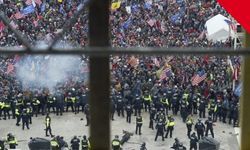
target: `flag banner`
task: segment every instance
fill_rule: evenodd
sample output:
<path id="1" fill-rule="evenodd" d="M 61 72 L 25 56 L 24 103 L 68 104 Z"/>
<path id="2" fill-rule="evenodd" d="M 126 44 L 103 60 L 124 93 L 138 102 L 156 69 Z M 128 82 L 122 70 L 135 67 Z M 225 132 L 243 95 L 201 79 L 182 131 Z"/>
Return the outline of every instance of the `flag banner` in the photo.
<path id="1" fill-rule="evenodd" d="M 139 64 L 139 59 L 134 56 L 131 56 L 129 60 L 128 59 L 128 64 L 132 66 L 133 67 L 137 67 Z"/>
<path id="2" fill-rule="evenodd" d="M 126 22 L 125 21 L 122 27 L 125 29 L 129 29 L 128 28 L 132 23 L 132 18 L 130 16 Z"/>
<path id="3" fill-rule="evenodd" d="M 121 4 L 121 1 L 117 1 L 119 2 L 114 2 L 111 4 L 111 8 L 112 10 L 116 10 L 116 9 L 120 8 Z"/>
<path id="4" fill-rule="evenodd" d="M 229 28 L 235 32 L 237 32 L 237 26 L 230 20 L 226 19 L 224 20 L 229 26 Z"/>
<path id="5" fill-rule="evenodd" d="M 9 74 L 13 72 L 14 70 L 14 65 L 10 63 L 8 63 L 7 69 L 6 73 Z"/>
<path id="6" fill-rule="evenodd" d="M 5 26 L 3 22 L 1 20 L 0 23 L 0 32 L 2 32 L 4 30 Z"/>
<path id="7" fill-rule="evenodd" d="M 160 79 L 159 80 L 161 81 L 166 80 L 173 75 L 171 68 L 171 66 L 168 67 L 163 70 L 162 71 L 161 76 L 160 74 Z"/>
<path id="8" fill-rule="evenodd" d="M 153 27 L 156 21 L 155 19 L 151 19 L 147 21 L 148 24 L 152 27 Z"/>
<path id="9" fill-rule="evenodd" d="M 236 88 L 234 92 L 235 95 L 239 97 L 240 97 L 242 90 L 242 83 L 240 83 Z"/>
<path id="10" fill-rule="evenodd" d="M 207 75 L 208 74 L 204 71 L 206 70 L 202 70 L 200 71 L 192 77 L 191 81 L 193 86 L 196 85 L 197 85 L 202 82 L 202 81 L 206 79 Z"/>
<path id="11" fill-rule="evenodd" d="M 31 13 L 35 12 L 35 7 L 32 5 L 25 7 L 21 12 L 21 14 L 26 15 L 30 14 Z"/>
<path id="12" fill-rule="evenodd" d="M 18 12 L 13 16 L 17 19 L 20 19 L 24 17 L 24 15 L 22 13 Z"/>

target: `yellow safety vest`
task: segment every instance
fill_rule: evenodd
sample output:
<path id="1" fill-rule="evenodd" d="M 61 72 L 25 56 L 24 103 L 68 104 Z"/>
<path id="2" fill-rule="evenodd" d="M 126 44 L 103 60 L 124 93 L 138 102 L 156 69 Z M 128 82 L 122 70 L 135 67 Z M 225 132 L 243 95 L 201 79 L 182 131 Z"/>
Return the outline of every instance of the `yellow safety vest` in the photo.
<path id="1" fill-rule="evenodd" d="M 171 127 L 175 125 L 176 124 L 172 121 L 168 121 L 167 123 L 167 127 Z"/>
<path id="2" fill-rule="evenodd" d="M 188 125 L 192 124 L 193 124 L 193 123 L 192 119 L 188 119 L 186 122 L 186 124 L 190 124 Z"/>
<path id="3" fill-rule="evenodd" d="M 53 140 L 50 142 L 52 147 L 58 147 L 59 145 L 57 141 Z"/>
<path id="4" fill-rule="evenodd" d="M 146 101 L 152 101 L 152 99 L 150 95 L 149 94 L 146 98 L 144 95 L 143 99 Z"/>
<path id="5" fill-rule="evenodd" d="M 113 146 L 120 146 L 120 142 L 117 140 L 113 140 L 112 143 Z"/>

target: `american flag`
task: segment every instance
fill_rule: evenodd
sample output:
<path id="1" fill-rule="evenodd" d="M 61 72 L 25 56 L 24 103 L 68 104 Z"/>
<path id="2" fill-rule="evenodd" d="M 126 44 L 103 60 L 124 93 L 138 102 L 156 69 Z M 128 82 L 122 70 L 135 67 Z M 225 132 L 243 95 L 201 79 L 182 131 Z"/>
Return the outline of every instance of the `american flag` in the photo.
<path id="1" fill-rule="evenodd" d="M 207 75 L 207 72 L 206 74 L 204 70 L 203 70 L 201 71 L 200 71 L 192 77 L 191 81 L 193 86 L 196 85 L 197 85 L 202 82 L 202 81 L 206 79 Z"/>
<path id="2" fill-rule="evenodd" d="M 164 80 L 171 76 L 172 74 L 171 68 L 169 67 L 167 67 L 167 68 L 163 70 L 160 76 L 160 81 Z"/>
<path id="3" fill-rule="evenodd" d="M 228 24 L 231 29 L 236 32 L 237 31 L 237 27 L 236 26 L 232 21 L 225 19 L 224 21 Z"/>

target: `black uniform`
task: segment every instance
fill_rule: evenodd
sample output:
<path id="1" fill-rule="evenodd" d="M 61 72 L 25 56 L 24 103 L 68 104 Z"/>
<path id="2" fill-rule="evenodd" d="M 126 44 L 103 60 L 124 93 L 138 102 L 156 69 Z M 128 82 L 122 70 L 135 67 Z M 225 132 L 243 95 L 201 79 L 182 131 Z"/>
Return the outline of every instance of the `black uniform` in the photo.
<path id="1" fill-rule="evenodd" d="M 150 113 L 150 117 L 149 128 L 154 129 L 154 121 L 156 113 L 156 111 L 155 107 L 151 107 Z"/>
<path id="2" fill-rule="evenodd" d="M 9 100 L 8 102 L 7 98 L 4 103 L 3 112 L 4 110 L 4 118 L 2 119 L 6 120 L 8 114 L 8 119 L 10 119 L 10 113 L 9 113 L 11 109 L 11 104 Z"/>
<path id="3" fill-rule="evenodd" d="M 121 96 L 118 96 L 117 99 L 117 107 L 116 105 L 117 112 L 119 117 L 121 113 L 122 117 L 124 117 L 124 104 L 123 100 Z"/>
<path id="4" fill-rule="evenodd" d="M 206 108 L 206 105 L 204 99 L 202 98 L 199 103 L 199 108 L 198 106 L 199 112 L 199 117 L 201 118 L 205 118 L 205 116 L 206 110 L 205 112 Z"/>
<path id="5" fill-rule="evenodd" d="M 48 133 L 49 132 L 52 138 L 53 134 L 52 136 L 51 123 L 51 119 L 49 115 L 47 113 L 47 116 L 45 118 L 45 128 L 46 126 L 45 130 L 46 136 L 49 136 Z"/>
<path id="6" fill-rule="evenodd" d="M 167 130 L 166 133 L 165 138 L 168 138 L 168 134 L 170 133 L 170 138 L 172 138 L 172 131 L 173 133 L 175 123 L 173 118 L 169 118 L 166 125 L 167 126 Z"/>
<path id="7" fill-rule="evenodd" d="M 90 109 L 89 104 L 86 104 L 84 108 L 84 112 L 86 116 L 86 125 L 84 126 L 88 126 L 90 122 Z"/>
<path id="8" fill-rule="evenodd" d="M 79 150 L 80 144 L 80 140 L 75 136 L 71 141 L 71 146 L 72 150 Z"/>
<path id="9" fill-rule="evenodd" d="M 190 138 L 190 150 L 194 150 L 192 149 L 197 150 L 197 145 L 198 139 L 196 135 L 194 134 L 196 133 L 193 133 Z"/>
<path id="10" fill-rule="evenodd" d="M 195 125 L 195 128 L 197 132 L 198 137 L 199 141 L 202 137 L 204 137 L 205 126 L 199 119 L 198 121 Z"/>
<path id="11" fill-rule="evenodd" d="M 26 126 L 28 130 L 29 128 L 29 114 L 27 113 L 27 109 L 24 109 L 22 113 L 22 129 L 24 130 L 25 125 Z"/>
<path id="12" fill-rule="evenodd" d="M 17 107 L 15 110 L 16 120 L 16 125 L 19 126 L 21 124 L 19 124 L 21 120 L 21 112 L 20 108 Z"/>
<path id="13" fill-rule="evenodd" d="M 136 135 L 139 131 L 139 135 L 141 135 L 141 129 L 143 122 L 143 120 L 141 116 L 137 116 L 136 119 L 136 133 L 135 131 Z"/>
<path id="14" fill-rule="evenodd" d="M 89 142 L 87 138 L 85 137 L 87 136 L 83 136 L 83 139 L 81 141 L 82 149 L 80 150 L 89 150 Z"/>
<path id="15" fill-rule="evenodd" d="M 137 94 L 136 97 L 134 101 L 134 109 L 135 111 L 134 116 L 141 115 L 141 111 L 143 103 L 142 105 L 142 100 Z"/>
<path id="16" fill-rule="evenodd" d="M 205 136 L 208 136 L 208 132 L 209 130 L 211 134 L 214 139 L 213 126 L 213 121 L 210 117 L 207 121 L 206 119 L 205 125 L 206 123 L 206 132 Z"/>
<path id="17" fill-rule="evenodd" d="M 114 101 L 113 100 L 111 101 L 110 114 L 111 120 L 114 120 L 114 115 L 116 108 Z"/>
<path id="18" fill-rule="evenodd" d="M 126 107 L 126 113 L 127 117 L 126 115 L 126 121 L 129 123 L 131 123 L 131 116 L 133 112 L 132 111 L 132 107 L 129 103 Z"/>
<path id="19" fill-rule="evenodd" d="M 162 141 L 164 141 L 164 124 L 161 120 L 160 122 L 158 122 L 156 126 L 157 132 L 156 131 L 155 142 L 157 140 L 158 136 L 162 136 Z"/>
<path id="20" fill-rule="evenodd" d="M 56 94 L 55 98 L 56 98 L 55 104 L 56 106 L 56 115 L 59 115 L 59 112 L 62 117 L 64 110 L 64 96 L 59 90 Z"/>

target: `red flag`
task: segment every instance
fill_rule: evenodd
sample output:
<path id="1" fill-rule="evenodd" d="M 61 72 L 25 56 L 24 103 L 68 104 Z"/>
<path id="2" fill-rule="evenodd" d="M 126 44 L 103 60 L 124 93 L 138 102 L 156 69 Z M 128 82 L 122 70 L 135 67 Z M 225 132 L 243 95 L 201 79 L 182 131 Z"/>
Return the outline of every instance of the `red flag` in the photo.
<path id="1" fill-rule="evenodd" d="M 14 65 L 10 63 L 8 63 L 7 69 L 6 73 L 9 74 L 14 71 Z"/>
<path id="2" fill-rule="evenodd" d="M 16 19 L 20 19 L 24 17 L 24 15 L 19 12 L 18 12 L 14 15 Z"/>
<path id="3" fill-rule="evenodd" d="M 3 23 L 3 22 L 0 21 L 0 32 L 2 32 L 4 30 L 5 26 Z"/>

